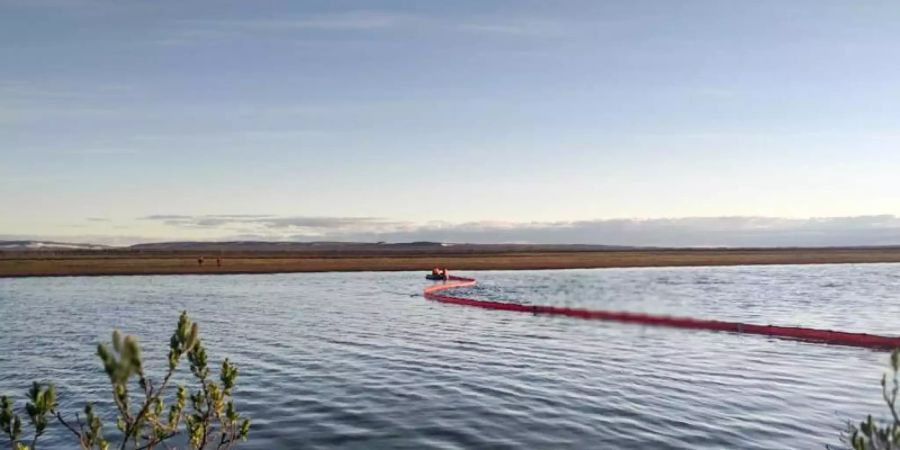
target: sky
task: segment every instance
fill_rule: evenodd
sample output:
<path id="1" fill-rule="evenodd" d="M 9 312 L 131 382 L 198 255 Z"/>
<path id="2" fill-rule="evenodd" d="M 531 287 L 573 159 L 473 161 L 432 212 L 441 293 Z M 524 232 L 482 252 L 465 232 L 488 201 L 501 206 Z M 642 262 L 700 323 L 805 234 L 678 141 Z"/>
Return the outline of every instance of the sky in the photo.
<path id="1" fill-rule="evenodd" d="M 80 0 L 0 0 L 0 239 L 39 238 L 119 244 L 175 239 L 416 240 L 654 245 L 900 245 L 900 6 L 895 0 L 475 1 L 250 1 L 135 2 Z"/>

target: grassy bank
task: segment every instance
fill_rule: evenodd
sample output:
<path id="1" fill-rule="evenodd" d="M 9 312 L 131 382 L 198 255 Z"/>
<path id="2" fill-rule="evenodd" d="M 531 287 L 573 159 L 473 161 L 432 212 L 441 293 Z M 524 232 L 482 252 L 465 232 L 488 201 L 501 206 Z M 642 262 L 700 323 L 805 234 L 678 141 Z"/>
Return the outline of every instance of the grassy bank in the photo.
<path id="1" fill-rule="evenodd" d="M 312 272 L 335 271 L 383 271 L 428 270 L 436 265 L 454 270 L 520 270 L 586 268 L 741 265 L 764 264 L 806 264 L 900 262 L 900 248 L 870 248 L 824 249 L 716 249 L 559 252 L 531 252 L 443 254 L 296 254 L 288 253 L 255 255 L 251 253 L 221 255 L 221 267 L 216 262 L 217 255 L 182 252 L 143 254 L 120 252 L 116 253 L 74 254 L 56 253 L 52 254 L 32 253 L 5 254 L 0 257 L 0 277 L 99 275 L 193 274 Z M 205 256 L 204 265 L 199 265 L 197 259 Z"/>

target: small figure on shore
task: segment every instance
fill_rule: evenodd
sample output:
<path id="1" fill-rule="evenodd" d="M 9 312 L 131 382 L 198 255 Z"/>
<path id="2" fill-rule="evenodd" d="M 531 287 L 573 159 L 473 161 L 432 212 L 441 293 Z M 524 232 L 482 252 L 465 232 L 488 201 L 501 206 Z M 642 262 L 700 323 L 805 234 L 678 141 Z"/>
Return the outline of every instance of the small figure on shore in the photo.
<path id="1" fill-rule="evenodd" d="M 216 260 L 217 266 L 220 267 L 221 267 L 222 263 L 221 258 L 217 257 Z"/>
<path id="2" fill-rule="evenodd" d="M 198 266 L 202 266 L 204 262 L 204 258 L 202 257 L 203 256 L 199 257 L 197 261 L 198 261 Z"/>

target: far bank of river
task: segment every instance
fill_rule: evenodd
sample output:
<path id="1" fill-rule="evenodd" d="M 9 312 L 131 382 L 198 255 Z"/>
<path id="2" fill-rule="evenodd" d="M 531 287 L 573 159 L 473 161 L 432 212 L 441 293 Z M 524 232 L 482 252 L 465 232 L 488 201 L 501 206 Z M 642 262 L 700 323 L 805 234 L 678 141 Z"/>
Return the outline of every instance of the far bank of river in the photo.
<path id="1" fill-rule="evenodd" d="M 803 264 L 868 263 L 900 262 L 900 248 L 814 248 L 810 249 L 692 249 L 562 252 L 532 252 L 437 254 L 418 253 L 410 254 L 356 254 L 336 253 L 332 255 L 292 253 L 255 255 L 251 253 L 213 255 L 187 252 L 158 253 L 150 255 L 137 253 L 109 254 L 102 252 L 76 255 L 31 253 L 5 254 L 0 260 L 0 277 L 183 274 L 216 274 L 316 272 L 387 271 L 429 270 L 435 266 L 458 270 L 522 270 L 631 267 L 704 266 Z"/>

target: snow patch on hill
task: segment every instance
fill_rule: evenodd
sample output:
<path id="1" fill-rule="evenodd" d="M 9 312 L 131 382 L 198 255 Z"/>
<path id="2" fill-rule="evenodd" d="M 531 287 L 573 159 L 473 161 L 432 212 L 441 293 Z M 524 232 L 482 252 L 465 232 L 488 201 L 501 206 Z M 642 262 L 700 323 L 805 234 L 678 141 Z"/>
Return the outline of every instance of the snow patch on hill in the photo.
<path id="1" fill-rule="evenodd" d="M 28 250 L 102 250 L 110 247 L 94 244 L 66 243 L 47 241 L 0 241 L 0 250 L 12 251 L 19 250 L 23 251 Z"/>

